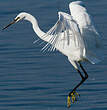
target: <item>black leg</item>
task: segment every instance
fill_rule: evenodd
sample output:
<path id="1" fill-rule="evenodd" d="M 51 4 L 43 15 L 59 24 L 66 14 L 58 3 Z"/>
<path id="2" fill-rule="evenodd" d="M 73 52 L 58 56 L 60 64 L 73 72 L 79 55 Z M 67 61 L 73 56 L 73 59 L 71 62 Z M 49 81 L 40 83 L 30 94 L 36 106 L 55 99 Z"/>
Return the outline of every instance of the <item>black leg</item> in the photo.
<path id="1" fill-rule="evenodd" d="M 76 91 L 76 90 L 86 79 L 81 73 L 79 69 L 77 69 L 78 72 L 82 79 L 78 85 L 70 92 L 67 100 L 67 107 L 69 108 L 71 105 L 71 101 L 70 97 L 72 97 L 72 101 L 74 104 L 75 99 L 76 101 L 76 96 L 80 96 L 79 95 Z M 82 69 L 83 71 L 83 68 Z"/>
<path id="2" fill-rule="evenodd" d="M 77 69 L 78 72 L 82 79 L 79 84 L 75 87 L 74 88 L 69 94 L 67 102 L 68 109 L 71 105 L 71 101 L 70 97 L 72 97 L 72 103 L 73 101 L 73 104 L 76 99 L 76 97 L 74 96 L 78 95 L 76 96 L 80 95 L 76 92 L 76 90 L 79 86 L 83 84 L 84 81 L 88 78 L 88 74 L 87 73 L 79 61 L 78 63 L 79 65 L 85 75 L 85 76 L 82 75 L 79 69 Z"/>
<path id="3" fill-rule="evenodd" d="M 79 61 L 79 64 L 81 68 L 85 75 L 85 80 L 88 78 L 88 74 L 87 73 Z"/>
<path id="4" fill-rule="evenodd" d="M 80 62 L 78 62 L 79 65 L 85 75 L 85 77 L 82 75 L 79 69 L 77 70 L 80 75 L 82 79 L 78 85 L 69 93 L 69 95 L 70 97 L 72 92 L 73 93 L 84 81 L 88 78 L 88 74 L 87 73 Z"/>
<path id="5" fill-rule="evenodd" d="M 76 91 L 76 89 L 87 79 L 81 74 L 80 70 L 77 70 L 80 75 L 82 79 L 78 85 L 69 93 L 69 95 L 70 97 L 72 93 Z"/>

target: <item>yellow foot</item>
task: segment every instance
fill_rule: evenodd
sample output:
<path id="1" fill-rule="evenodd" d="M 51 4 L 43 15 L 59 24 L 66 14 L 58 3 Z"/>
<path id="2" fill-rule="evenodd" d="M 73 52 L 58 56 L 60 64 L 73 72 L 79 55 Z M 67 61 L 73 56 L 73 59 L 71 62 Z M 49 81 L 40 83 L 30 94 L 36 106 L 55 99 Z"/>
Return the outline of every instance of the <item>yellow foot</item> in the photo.
<path id="1" fill-rule="evenodd" d="M 77 99 L 80 95 L 75 91 L 74 90 L 71 94 L 72 99 L 72 103 L 75 103 L 73 102 L 77 101 Z"/>
<path id="2" fill-rule="evenodd" d="M 68 96 L 67 101 L 67 107 L 69 108 L 71 105 L 71 100 L 70 96 Z"/>
<path id="3" fill-rule="evenodd" d="M 68 95 L 67 104 L 68 109 L 71 105 L 71 100 L 72 97 L 72 102 L 73 104 L 76 100 L 77 102 L 77 99 L 80 95 L 75 91 L 74 90 L 71 94 L 71 98 L 70 99 L 70 95 L 69 97 Z"/>

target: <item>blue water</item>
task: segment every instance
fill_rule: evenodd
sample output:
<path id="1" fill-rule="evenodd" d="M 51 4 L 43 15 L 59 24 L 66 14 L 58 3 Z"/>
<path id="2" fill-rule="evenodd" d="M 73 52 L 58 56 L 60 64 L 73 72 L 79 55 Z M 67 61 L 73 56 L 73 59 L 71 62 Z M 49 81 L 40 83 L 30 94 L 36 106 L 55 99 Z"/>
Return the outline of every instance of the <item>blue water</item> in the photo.
<path id="1" fill-rule="evenodd" d="M 32 43 L 37 39 L 37 35 L 34 32 L 30 23 L 28 22 L 20 22 L 3 31 L 0 31 L 0 110 L 67 110 L 66 103 L 66 99 L 68 94 L 73 87 L 80 81 L 80 77 L 69 62 L 66 57 L 58 52 L 49 53 L 47 52 L 44 53 L 39 50 L 44 46 Z M 104 60 L 100 63 L 96 65 L 84 64 L 84 65 L 89 75 L 89 79 L 77 90 L 81 95 L 78 101 L 74 104 L 72 104 L 70 110 L 107 110 L 107 51 L 107 36 L 106 38 L 107 32 L 107 0 L 83 0 L 85 3 L 95 22 L 97 28 L 102 36 L 104 48 L 103 49 L 102 56 Z M 0 29 L 9 23 L 19 12 L 24 11 L 28 12 L 35 16 L 38 20 L 40 26 L 45 32 L 49 29 L 54 25 L 58 18 L 57 13 L 59 11 L 63 11 L 69 13 L 68 4 L 72 1 L 70 0 L 13 0 L 0 0 Z"/>

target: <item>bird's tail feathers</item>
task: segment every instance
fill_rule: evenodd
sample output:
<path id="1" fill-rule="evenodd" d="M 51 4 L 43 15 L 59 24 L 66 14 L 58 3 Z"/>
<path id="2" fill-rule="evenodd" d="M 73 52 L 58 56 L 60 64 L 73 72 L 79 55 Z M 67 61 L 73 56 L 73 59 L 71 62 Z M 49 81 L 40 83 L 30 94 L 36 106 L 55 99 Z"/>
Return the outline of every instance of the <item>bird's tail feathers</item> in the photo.
<path id="1" fill-rule="evenodd" d="M 88 55 L 90 54 L 86 55 L 86 58 L 90 63 L 95 64 L 100 62 L 101 60 L 94 55 Z"/>

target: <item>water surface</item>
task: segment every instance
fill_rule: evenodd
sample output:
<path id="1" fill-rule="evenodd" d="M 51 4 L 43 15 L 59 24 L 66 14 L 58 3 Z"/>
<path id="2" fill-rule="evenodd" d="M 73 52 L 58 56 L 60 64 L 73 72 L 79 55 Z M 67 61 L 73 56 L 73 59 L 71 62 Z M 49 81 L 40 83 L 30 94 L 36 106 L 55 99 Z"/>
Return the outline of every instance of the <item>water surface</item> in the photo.
<path id="1" fill-rule="evenodd" d="M 69 92 L 80 80 L 79 76 L 67 59 L 67 58 L 58 52 L 48 53 L 49 52 L 43 53 L 39 50 L 44 46 L 32 43 L 37 39 L 37 35 L 34 32 L 30 23 L 28 22 L 20 22 L 8 29 L 0 32 L 0 110 L 67 110 L 66 103 L 66 99 Z M 107 73 L 106 75 L 107 69 L 107 48 L 106 50 L 107 44 L 107 40 L 106 36 L 107 34 L 107 13 L 106 15 L 107 9 L 107 0 L 83 0 L 85 3 L 95 22 L 97 28 L 102 36 L 104 47 L 103 51 L 102 56 L 104 60 L 100 63 L 96 65 L 84 64 L 85 67 L 89 75 L 89 79 L 80 87 L 78 91 L 81 95 L 80 99 L 76 103 L 71 106 L 70 110 L 107 110 Z M 38 21 L 41 28 L 45 31 L 49 29 L 54 25 L 58 18 L 57 11 L 63 11 L 69 13 L 68 5 L 72 0 L 52 0 L 54 1 L 48 0 L 19 0 L 0 0 L 0 26 L 1 28 L 5 25 L 9 23 L 18 13 L 24 11 L 30 13 L 37 18 Z"/>

